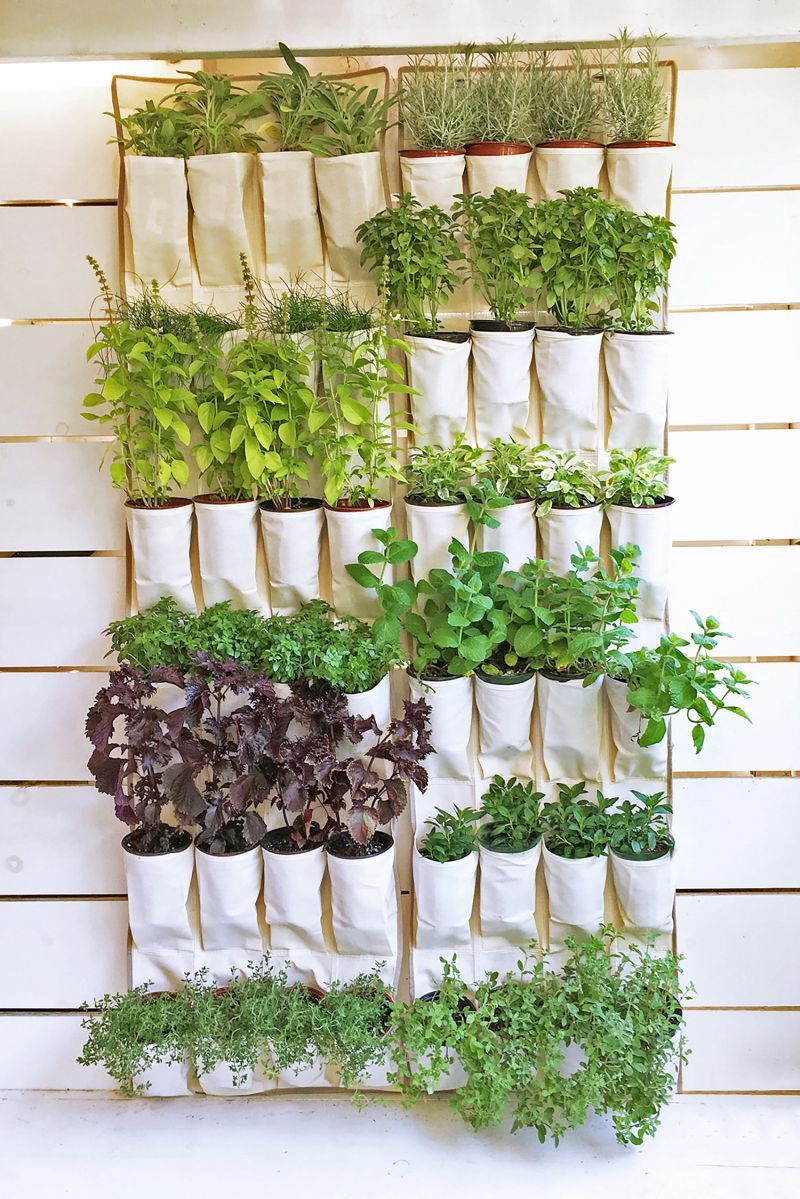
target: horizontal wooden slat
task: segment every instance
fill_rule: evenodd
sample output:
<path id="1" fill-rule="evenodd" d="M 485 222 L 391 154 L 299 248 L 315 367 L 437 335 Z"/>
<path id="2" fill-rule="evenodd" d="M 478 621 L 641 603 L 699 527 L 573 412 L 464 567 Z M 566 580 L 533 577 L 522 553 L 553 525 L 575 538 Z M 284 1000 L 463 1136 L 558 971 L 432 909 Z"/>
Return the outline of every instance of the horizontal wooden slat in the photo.
<path id="1" fill-rule="evenodd" d="M 800 546 L 754 546 L 750 547 L 694 547 L 673 549 L 670 597 L 670 618 L 673 631 L 685 634 L 697 629 L 690 610 L 715 615 L 732 637 L 724 642 L 724 653 L 738 656 L 800 656 L 800 622 L 798 618 L 800 587 Z"/>
<path id="2" fill-rule="evenodd" d="M 670 274 L 670 303 L 672 307 L 733 305 L 765 303 L 787 303 L 800 300 L 800 191 L 675 195 L 672 201 L 672 218 L 676 225 L 678 252 Z"/>
<path id="3" fill-rule="evenodd" d="M 692 1051 L 687 1065 L 683 1067 L 682 1085 L 684 1091 L 800 1091 L 800 1012 L 771 1011 L 686 1011 L 687 1041 Z"/>
<path id="4" fill-rule="evenodd" d="M 5 970 L 0 982 L 0 1007 L 7 1009 L 78 1008 L 84 1000 L 90 1002 L 106 993 L 127 989 L 127 903 L 123 900 L 9 900 L 0 901 L 0 956 L 5 963 L 18 963 L 18 969 Z"/>
<path id="5" fill-rule="evenodd" d="M 670 425 L 791 423 L 800 420 L 800 390 L 796 382 L 800 368 L 800 310 L 762 310 L 672 314 L 669 325 L 676 335 L 671 341 L 672 354 L 669 405 Z"/>
<path id="6" fill-rule="evenodd" d="M 123 550 L 125 542 L 122 493 L 112 487 L 108 469 L 113 449 L 108 441 L 0 443 L 0 551 Z"/>
<path id="7" fill-rule="evenodd" d="M 800 100 L 800 70 L 791 68 L 755 69 L 694 70 L 680 71 L 676 112 L 673 187 L 678 188 L 788 184 L 800 184 L 800 148 L 796 134 L 795 118 Z"/>
<path id="8" fill-rule="evenodd" d="M 797 928 L 800 917 L 800 894 L 778 894 L 680 895 L 676 902 L 677 949 L 685 958 L 684 970 L 694 987 L 692 1006 L 767 1007 L 800 1006 L 800 957 L 787 939 L 787 932 Z"/>
<path id="9" fill-rule="evenodd" d="M 3 829 L 3 846 L 0 855 L 0 895 L 117 895 L 125 893 L 126 887 L 120 840 L 127 830 L 114 816 L 112 798 L 98 793 L 93 787 L 0 787 L 0 825 Z"/>
<path id="10" fill-rule="evenodd" d="M 99 427 L 82 420 L 81 409 L 84 394 L 94 389 L 95 364 L 86 362 L 86 351 L 92 340 L 92 324 L 78 322 L 12 325 L 0 328 L 0 436 L 71 436 L 97 433 Z"/>
<path id="11" fill-rule="evenodd" d="M 0 318 L 84 318 L 88 316 L 98 292 L 97 282 L 85 256 L 89 253 L 101 263 L 115 288 L 117 276 L 117 214 L 115 206 L 0 207 L 0 260 L 4 264 L 0 276 Z"/>
<path id="12" fill-rule="evenodd" d="M 102 631 L 112 621 L 125 616 L 125 561 L 123 557 L 12 558 L 0 559 L 0 667 L 19 666 L 78 666 L 101 665 L 109 649 L 109 641 Z"/>
<path id="13" fill-rule="evenodd" d="M 81 1027 L 85 1016 L 77 1014 L 4 1014 L 0 1016 L 0 1089 L 63 1090 L 114 1090 L 117 1085 L 100 1066 L 83 1067 L 76 1062 L 89 1033 Z"/>
<path id="14" fill-rule="evenodd" d="M 28 673 L 0 673 L 0 780 L 79 781 L 91 778 L 86 766 L 91 747 L 84 735 L 85 715 L 97 692 L 107 679 L 107 674 L 98 672 Z"/>
<path id="15" fill-rule="evenodd" d="M 773 778 L 679 779 L 673 781 L 673 827 L 678 847 L 675 857 L 677 887 L 685 889 L 800 888 L 800 779 Z"/>
<path id="16" fill-rule="evenodd" d="M 800 537 L 800 489 L 797 485 L 797 465 L 800 460 L 800 430 L 760 430 L 754 431 L 683 432 L 670 434 L 669 451 L 676 460 L 670 475 L 671 490 L 678 500 L 673 511 L 673 538 L 677 541 L 718 541 L 779 540 Z"/>
<path id="17" fill-rule="evenodd" d="M 680 772 L 714 772 L 787 771 L 800 770 L 800 739 L 797 734 L 800 708 L 800 663 L 746 663 L 741 668 L 753 680 L 747 701 L 737 700 L 750 716 L 751 723 L 729 713 L 722 713 L 714 727 L 707 731 L 706 743 L 700 755 L 694 752 L 687 722 L 676 718 L 673 722 L 673 770 Z"/>

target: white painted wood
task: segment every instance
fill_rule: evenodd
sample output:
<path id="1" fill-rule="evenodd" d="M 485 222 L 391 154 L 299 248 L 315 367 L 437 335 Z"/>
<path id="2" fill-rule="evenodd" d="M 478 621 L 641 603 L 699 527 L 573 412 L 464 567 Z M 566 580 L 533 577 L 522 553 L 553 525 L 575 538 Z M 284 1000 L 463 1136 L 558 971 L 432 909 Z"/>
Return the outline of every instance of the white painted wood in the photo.
<path id="1" fill-rule="evenodd" d="M 673 508 L 673 540 L 678 541 L 745 541 L 753 539 L 786 539 L 800 537 L 800 489 L 797 485 L 797 468 L 800 461 L 800 429 L 672 433 L 669 440 L 669 451 L 676 461 L 670 472 L 670 489 L 678 501 Z"/>
<path id="2" fill-rule="evenodd" d="M 84 1014 L 0 1014 L 0 1089 L 67 1090 L 115 1090 L 117 1085 L 100 1066 L 83 1067 L 76 1062 L 89 1033 L 81 1027 Z"/>
<path id="3" fill-rule="evenodd" d="M 670 273 L 670 303 L 672 307 L 794 302 L 800 299 L 800 191 L 775 191 L 675 195 L 672 201 L 671 216 L 676 225 L 678 252 Z"/>
<path id="4" fill-rule="evenodd" d="M 102 665 L 110 647 L 109 639 L 102 633 L 110 621 L 125 617 L 125 559 L 121 557 L 41 557 L 37 558 L 0 558 L 0 666 L 79 666 Z"/>
<path id="5" fill-rule="evenodd" d="M 800 144 L 796 135 L 795 115 L 800 103 L 800 70 L 794 68 L 748 69 L 716 69 L 680 71 L 675 126 L 675 147 L 673 162 L 673 188 L 722 187 L 800 183 Z"/>
<path id="6" fill-rule="evenodd" d="M 692 1051 L 687 1064 L 683 1068 L 682 1089 L 686 1091 L 800 1091 L 800 1011 L 712 1011 L 686 1011 L 686 1040 Z"/>
<path id="7" fill-rule="evenodd" d="M 673 722 L 673 770 L 677 772 L 702 772 L 785 771 L 800 770 L 800 739 L 797 735 L 798 715 L 800 708 L 800 663 L 747 663 L 740 667 L 754 683 L 747 689 L 751 696 L 742 703 L 753 723 L 728 713 L 721 714 L 713 728 L 707 731 L 706 745 L 698 756 L 694 751 L 687 722 L 677 717 Z"/>
<path id="8" fill-rule="evenodd" d="M 675 856 L 676 884 L 679 889 L 699 889 L 800 888 L 800 779 L 762 778 L 674 779 L 673 784 L 673 829 L 678 848 Z M 678 948 L 682 947 L 679 927 Z"/>
<path id="9" fill-rule="evenodd" d="M 0 207 L 0 260 L 4 264 L 0 276 L 0 318 L 84 318 L 88 316 L 98 293 L 97 282 L 85 256 L 90 253 L 104 267 L 113 288 L 117 286 L 117 214 L 115 205 L 96 206 Z"/>
<path id="10" fill-rule="evenodd" d="M 96 364 L 86 362 L 86 350 L 93 340 L 92 325 L 75 322 L 12 325 L 0 327 L 0 436 L 89 435 L 98 431 L 81 417 L 83 396 L 95 389 Z"/>
<path id="11" fill-rule="evenodd" d="M 78 1008 L 86 999 L 90 1002 L 106 993 L 127 989 L 127 946 L 128 938 L 127 903 L 123 900 L 10 900 L 0 901 L 0 954 L 6 963 L 19 963 L 20 968 L 5 971 L 0 982 L 0 1008 L 12 1009 Z"/>
<path id="12" fill-rule="evenodd" d="M 84 735 L 85 715 L 97 692 L 107 679 L 107 674 L 96 672 L 26 673 L 0 673 L 0 777 L 4 780 L 59 781 L 81 781 L 91 777 L 86 766 L 91 747 Z"/>
<path id="13" fill-rule="evenodd" d="M 676 335 L 671 341 L 672 350 L 669 405 L 670 425 L 745 424 L 791 423 L 800 420 L 800 389 L 795 385 L 800 369 L 800 310 L 762 310 L 721 312 L 675 313 L 670 317 L 669 325 Z"/>
<path id="14" fill-rule="evenodd" d="M 102 795 L 91 786 L 43 787 L 0 787 L 0 826 L 4 830 L 0 853 L 0 895 L 124 895 L 126 887 L 120 840 L 127 830 L 114 816 L 112 797 Z"/>
<path id="15" fill-rule="evenodd" d="M 73 442 L 34 442 L 0 443 L 0 551 L 123 550 L 125 543 L 123 494 L 111 486 L 109 468 L 112 452 L 111 443 L 101 441 Z"/>
<path id="16" fill-rule="evenodd" d="M 729 1006 L 776 1007 L 797 1005 L 800 994 L 800 955 L 788 950 L 787 937 L 800 921 L 800 893 L 776 894 L 682 895 L 677 897 L 675 918 L 679 950 L 685 957 L 684 970 L 695 990 L 690 1006 Z"/>
<path id="17" fill-rule="evenodd" d="M 672 630 L 684 635 L 697 629 L 690 610 L 715 615 L 732 637 L 724 643 L 724 653 L 739 656 L 800 656 L 800 622 L 798 618 L 800 587 L 800 546 L 715 547 L 674 547 L 671 560 L 670 619 Z"/>

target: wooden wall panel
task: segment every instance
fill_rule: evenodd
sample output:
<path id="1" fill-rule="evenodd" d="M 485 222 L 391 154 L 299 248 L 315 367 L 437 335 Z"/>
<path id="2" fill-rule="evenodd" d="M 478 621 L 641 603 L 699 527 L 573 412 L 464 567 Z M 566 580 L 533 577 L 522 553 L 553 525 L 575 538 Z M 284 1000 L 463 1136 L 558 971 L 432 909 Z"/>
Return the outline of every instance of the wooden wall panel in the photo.
<path id="1" fill-rule="evenodd" d="M 687 1040 L 692 1050 L 687 1066 L 683 1067 L 682 1090 L 692 1092 L 737 1091 L 760 1092 L 800 1090 L 800 1011 L 687 1011 Z"/>
<path id="2" fill-rule="evenodd" d="M 91 748 L 84 734 L 85 715 L 97 692 L 107 679 L 107 674 L 97 672 L 27 673 L 0 673 L 0 781 L 81 781 L 91 778 L 86 765 Z"/>
<path id="3" fill-rule="evenodd" d="M 0 1089 L 69 1090 L 115 1090 L 116 1085 L 100 1066 L 84 1067 L 76 1062 L 88 1034 L 81 1026 L 85 1016 L 81 1014 L 29 1014 L 0 1014 Z"/>
<path id="4" fill-rule="evenodd" d="M 0 327 L 0 436 L 76 436 L 97 434 L 101 427 L 83 420 L 81 410 L 84 395 L 94 390 L 95 364 L 86 361 L 86 351 L 92 340 L 92 325 L 88 322 L 63 322 L 59 323 L 25 324 Z"/>

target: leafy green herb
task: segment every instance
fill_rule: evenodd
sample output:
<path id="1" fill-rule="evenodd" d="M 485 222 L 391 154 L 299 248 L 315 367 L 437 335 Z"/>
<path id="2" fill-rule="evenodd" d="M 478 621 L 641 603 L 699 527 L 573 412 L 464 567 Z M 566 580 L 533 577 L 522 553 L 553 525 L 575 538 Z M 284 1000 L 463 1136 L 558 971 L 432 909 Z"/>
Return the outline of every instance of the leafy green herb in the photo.
<path id="1" fill-rule="evenodd" d="M 111 649 L 120 661 L 136 668 L 147 674 L 159 666 L 173 666 L 180 670 L 188 669 L 190 662 L 188 655 L 187 632 L 196 619 L 182 610 L 171 597 L 163 597 L 154 605 L 144 611 L 111 623 L 105 632 L 111 638 Z"/>
<path id="2" fill-rule="evenodd" d="M 536 219 L 536 209 L 527 195 L 498 187 L 488 196 L 478 193 L 460 196 L 454 210 L 456 218 L 463 221 L 470 270 L 474 281 L 496 320 L 511 327 L 530 300 L 531 293 L 541 286 L 539 267 L 541 252 Z"/>
<path id="3" fill-rule="evenodd" d="M 186 1058 L 189 1039 L 190 1008 L 185 993 L 148 993 L 149 984 L 143 984 L 126 993 L 105 996 L 91 1006 L 98 1012 L 81 1022 L 88 1036 L 78 1060 L 79 1064 L 87 1066 L 101 1065 L 127 1096 L 146 1093 L 149 1085 L 136 1077 L 155 1064 L 174 1064 Z"/>
<path id="4" fill-rule="evenodd" d="M 261 76 L 259 89 L 274 120 L 263 127 L 264 132 L 278 140 L 282 149 L 288 151 L 306 149 L 311 138 L 319 132 L 321 123 L 319 107 L 322 94 L 330 87 L 325 77 L 311 75 L 284 43 L 279 42 L 278 47 L 289 68 L 289 73 L 273 73 Z"/>
<path id="5" fill-rule="evenodd" d="M 528 447 L 514 441 L 504 442 L 495 438 L 491 443 L 487 454 L 480 463 L 478 469 L 480 478 L 486 479 L 497 494 L 507 497 L 513 501 L 531 499 L 536 495 L 539 483 L 532 452 Z"/>
<path id="6" fill-rule="evenodd" d="M 464 502 L 467 493 L 472 485 L 482 457 L 481 450 L 468 444 L 463 434 L 459 434 L 451 448 L 426 445 L 416 447 L 411 451 L 405 477 L 410 501 L 425 504 L 451 504 Z"/>
<path id="7" fill-rule="evenodd" d="M 618 205 L 613 215 L 613 252 L 615 260 L 615 272 L 611 281 L 613 311 L 607 319 L 610 327 L 624 331 L 645 332 L 653 328 L 655 315 L 660 312 L 662 294 L 667 285 L 669 270 L 676 252 L 676 242 L 673 223 L 663 216 L 646 214 L 638 215 Z"/>
<path id="8" fill-rule="evenodd" d="M 248 91 L 231 81 L 229 77 L 200 71 L 182 73 L 187 77 L 178 83 L 172 96 L 172 103 L 180 114 L 181 122 L 193 154 L 200 155 L 236 152 L 253 152 L 262 148 L 262 137 L 248 127 L 248 121 L 264 112 L 264 96 L 258 91 Z"/>
<path id="9" fill-rule="evenodd" d="M 145 156 L 187 158 L 191 153 L 190 132 L 183 113 L 175 108 L 170 96 L 158 104 L 148 98 L 143 108 L 136 109 L 126 116 L 115 117 L 119 136 L 112 140 L 122 145 L 125 153 Z M 116 116 L 112 112 L 105 115 Z"/>
<path id="10" fill-rule="evenodd" d="M 437 807 L 434 818 L 425 821 L 427 831 L 419 847 L 419 851 L 422 856 L 437 863 L 453 862 L 462 859 L 477 849 L 478 843 L 475 824 L 481 814 L 475 809 L 456 807 L 454 811 L 449 812 Z"/>
<path id="11" fill-rule="evenodd" d="M 667 470 L 676 459 L 661 456 L 654 447 L 647 446 L 628 450 L 616 449 L 611 451 L 609 469 L 603 477 L 604 504 L 622 504 L 637 507 L 650 507 L 667 495 Z"/>
<path id="12" fill-rule="evenodd" d="M 647 795 L 633 789 L 632 793 L 638 802 L 634 804 L 627 798 L 608 814 L 608 838 L 610 848 L 620 855 L 645 859 L 659 857 L 673 850 L 675 842 L 670 830 L 668 819 L 673 810 L 663 791 Z"/>
<path id="13" fill-rule="evenodd" d="M 602 478 L 591 463 L 574 451 L 553 449 L 543 445 L 532 451 L 531 467 L 535 482 L 535 493 L 537 501 L 537 514 L 544 517 L 554 506 L 567 508 L 579 508 L 597 504 L 602 494 Z"/>
<path id="14" fill-rule="evenodd" d="M 536 227 L 542 250 L 540 261 L 541 293 L 543 304 L 561 327 L 571 329 L 601 328 L 608 323 L 607 313 L 613 302 L 617 270 L 616 229 L 622 207 L 609 200 L 603 199 L 595 188 L 582 187 L 563 192 L 563 198 L 541 202 L 535 207 Z"/>
<path id="15" fill-rule="evenodd" d="M 303 137 L 302 147 L 319 156 L 329 157 L 372 152 L 387 126 L 387 115 L 395 100 L 393 94 L 380 99 L 378 89 L 355 85 L 343 79 L 329 79 L 325 87 L 315 92 L 314 108 L 322 129 Z"/>
<path id="16" fill-rule="evenodd" d="M 333 1065 L 341 1080 L 341 1085 L 352 1090 L 365 1083 L 369 1070 L 385 1062 L 387 1051 L 387 1034 L 393 1006 L 377 967 L 371 972 L 358 975 L 349 983 L 333 982 L 319 1003 L 320 1023 L 322 1034 L 318 1039 L 318 1049 L 327 1063 Z"/>
<path id="17" fill-rule="evenodd" d="M 585 798 L 586 784 L 581 782 L 572 786 L 562 783 L 557 784 L 558 798 L 544 805 L 541 816 L 546 846 L 553 854 L 570 859 L 581 859 L 605 854 L 608 845 L 609 831 L 608 809 L 616 800 L 605 798 L 598 789 L 596 803 Z"/>
<path id="18" fill-rule="evenodd" d="M 544 797 L 542 793 L 534 791 L 533 782 L 516 779 L 505 779 L 500 775 L 495 775 L 483 797 L 480 814 L 484 821 L 480 829 L 480 841 L 489 848 L 503 852 L 521 852 L 533 847 L 541 835 L 541 801 Z"/>

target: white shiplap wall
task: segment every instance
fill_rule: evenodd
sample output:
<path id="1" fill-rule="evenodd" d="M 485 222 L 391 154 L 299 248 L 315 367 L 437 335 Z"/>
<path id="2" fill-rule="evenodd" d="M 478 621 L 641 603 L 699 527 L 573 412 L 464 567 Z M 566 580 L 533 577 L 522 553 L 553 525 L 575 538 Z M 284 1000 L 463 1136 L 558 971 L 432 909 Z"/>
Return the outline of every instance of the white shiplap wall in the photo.
<path id="1" fill-rule="evenodd" d="M 800 166 L 792 115 L 800 95 L 800 69 L 727 69 L 715 51 L 715 69 L 680 71 L 673 206 L 681 246 L 671 293 L 676 357 L 671 400 L 671 451 L 678 459 L 672 622 L 686 629 L 691 607 L 716 613 L 737 634 L 729 652 L 753 661 L 755 725 L 722 724 L 699 761 L 676 731 L 674 795 L 678 840 L 677 946 L 699 988 L 688 1022 L 694 1053 L 682 1079 L 686 1090 L 800 1090 L 800 1004 L 797 974 L 780 950 L 793 942 L 800 891 L 800 769 L 796 733 L 800 691 L 798 595 L 800 518 L 795 477 L 800 448 L 797 334 L 800 320 Z M 91 252 L 112 269 L 116 259 L 116 151 L 107 145 L 110 63 L 0 66 L 0 468 L 0 960 L 12 966 L 0 974 L 0 1087 L 106 1087 L 107 1079 L 73 1064 L 81 1043 L 79 1002 L 126 984 L 126 922 L 116 823 L 108 803 L 88 783 L 82 717 L 107 668 L 101 628 L 125 612 L 124 533 L 121 500 L 99 467 L 108 444 L 85 435 L 79 403 L 91 380 L 84 359 L 94 282 L 83 255 Z M 126 64 L 126 73 L 163 74 L 174 67 Z"/>

